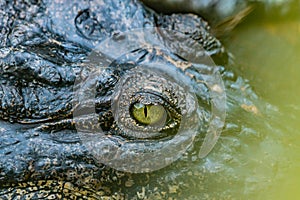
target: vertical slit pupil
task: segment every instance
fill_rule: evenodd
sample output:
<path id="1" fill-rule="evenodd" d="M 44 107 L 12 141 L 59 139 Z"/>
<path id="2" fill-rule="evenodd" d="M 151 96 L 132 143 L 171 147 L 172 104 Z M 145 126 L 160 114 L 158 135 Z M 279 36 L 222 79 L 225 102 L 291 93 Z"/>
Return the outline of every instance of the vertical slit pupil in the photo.
<path id="1" fill-rule="evenodd" d="M 147 106 L 144 106 L 144 114 L 146 118 L 147 116 Z"/>

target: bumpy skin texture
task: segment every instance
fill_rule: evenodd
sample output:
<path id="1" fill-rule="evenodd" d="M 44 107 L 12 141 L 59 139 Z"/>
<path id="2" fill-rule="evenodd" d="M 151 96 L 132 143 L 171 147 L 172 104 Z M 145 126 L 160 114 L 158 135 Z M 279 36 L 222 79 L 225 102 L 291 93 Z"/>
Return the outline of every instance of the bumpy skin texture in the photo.
<path id="1" fill-rule="evenodd" d="M 149 26 L 162 26 L 168 28 L 173 28 L 179 31 L 186 31 L 185 22 L 189 23 L 190 30 L 187 30 L 191 37 L 198 37 L 199 43 L 211 55 L 222 54 L 224 50 L 219 42 L 207 32 L 208 24 L 196 16 L 190 15 L 158 16 L 154 12 L 146 10 L 139 2 L 85 2 L 61 1 L 55 2 L 42 2 L 38 5 L 22 3 L 3 5 L 4 10 L 12 10 L 11 12 L 4 13 L 2 27 L 5 27 L 3 36 L 1 67 L 2 80 L 1 113 L 2 118 L 14 122 L 26 122 L 43 121 L 47 118 L 51 119 L 63 117 L 68 114 L 71 108 L 72 86 L 76 75 L 81 71 L 78 62 L 86 56 L 90 49 L 97 46 L 104 38 L 122 31 L 126 31 Z M 22 12 L 26 13 L 29 17 L 21 18 Z M 26 9 L 33 12 L 27 14 Z M 59 97 L 62 101 L 56 101 Z M 22 8 L 16 9 L 17 5 Z"/>
<path id="2" fill-rule="evenodd" d="M 186 197 L 185 190 L 194 188 L 199 184 L 205 184 L 201 176 L 196 176 L 191 183 L 181 182 L 182 178 L 194 177 L 197 167 L 189 167 L 189 164 L 194 162 L 201 143 L 200 138 L 196 140 L 194 146 L 176 163 L 157 172 L 142 174 L 135 174 L 119 172 L 96 162 L 82 143 L 71 122 L 67 120 L 72 118 L 73 106 L 73 87 L 75 79 L 83 70 L 80 64 L 87 56 L 89 52 L 105 38 L 119 32 L 150 26 L 157 26 L 171 28 L 185 33 L 198 42 L 217 62 L 225 64 L 227 58 L 221 43 L 209 33 L 209 28 L 206 22 L 194 15 L 180 15 L 162 16 L 146 8 L 139 2 L 134 0 L 118 1 L 57 1 L 17 1 L 13 2 L 1 1 L 0 25 L 1 29 L 0 52 L 0 116 L 1 120 L 0 139 L 0 199 L 12 199 L 16 198 L 29 199 L 75 199 L 80 197 L 84 199 L 96 199 L 102 197 L 121 199 L 154 199 L 180 198 L 181 194 Z M 233 93 L 229 95 L 228 107 L 231 114 L 242 112 L 239 105 L 245 102 L 251 104 L 256 97 L 254 93 L 242 79 L 238 79 L 230 72 L 219 67 L 229 91 L 232 84 Z M 101 83 L 107 87 L 99 92 L 102 97 L 102 106 L 106 108 L 110 101 L 109 96 L 105 98 L 116 82 L 113 76 L 101 77 Z M 31 131 L 46 123 L 51 123 L 51 130 Z M 225 165 L 228 161 L 228 157 L 216 154 L 214 158 Z M 239 129 L 241 127 L 229 116 L 229 128 Z M 238 148 L 240 144 L 237 140 L 228 149 Z M 107 121 L 113 120 L 108 117 L 100 120 Z M 239 91 L 243 85 L 243 94 Z M 236 96 L 243 97 L 236 100 Z M 242 113 L 239 118 L 244 118 Z M 223 193 L 221 198 L 226 198 Z"/>

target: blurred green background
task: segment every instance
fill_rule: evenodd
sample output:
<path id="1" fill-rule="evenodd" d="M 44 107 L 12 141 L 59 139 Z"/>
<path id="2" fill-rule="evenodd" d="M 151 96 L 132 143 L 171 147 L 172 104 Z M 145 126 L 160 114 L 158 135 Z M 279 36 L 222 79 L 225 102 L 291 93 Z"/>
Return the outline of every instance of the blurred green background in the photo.
<path id="1" fill-rule="evenodd" d="M 270 188 L 261 192 L 261 198 L 270 199 L 300 199 L 300 101 L 300 19 L 296 17 L 289 18 L 273 15 L 273 18 L 261 16 L 254 13 L 235 29 L 225 40 L 225 44 L 233 55 L 238 68 L 236 69 L 241 75 L 249 80 L 251 85 L 260 97 L 264 98 L 265 100 L 278 108 L 280 114 L 276 121 L 283 131 L 282 141 L 280 141 L 283 145 L 285 152 L 281 159 L 282 164 L 281 168 L 277 171 L 279 179 L 275 181 Z"/>

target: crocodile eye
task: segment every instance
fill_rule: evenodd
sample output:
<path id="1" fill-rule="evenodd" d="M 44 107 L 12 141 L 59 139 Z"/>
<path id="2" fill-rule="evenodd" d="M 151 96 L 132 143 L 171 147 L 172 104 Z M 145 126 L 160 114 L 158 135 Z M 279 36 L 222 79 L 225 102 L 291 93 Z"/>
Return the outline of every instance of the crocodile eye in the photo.
<path id="1" fill-rule="evenodd" d="M 76 127 L 86 147 L 99 162 L 120 171 L 139 173 L 149 172 L 160 169 L 170 164 L 181 157 L 188 149 L 192 149 L 203 141 L 198 157 L 205 157 L 215 144 L 217 139 L 224 124 L 225 114 L 225 96 L 222 78 L 210 57 L 210 53 L 204 50 L 202 45 L 189 36 L 167 29 L 154 27 L 116 34 L 101 43 L 89 57 L 87 63 L 79 77 L 79 81 L 75 86 L 77 96 L 74 102 L 78 102 L 78 115 L 87 111 L 86 115 L 89 123 L 80 123 Z M 88 109 L 81 109 L 82 105 Z M 205 139 L 201 136 L 206 133 Z M 91 121 L 94 126 L 90 128 Z"/>
<path id="2" fill-rule="evenodd" d="M 185 114 L 186 108 L 186 99 L 190 100 L 185 94 L 184 88 L 170 80 L 171 78 L 163 76 L 159 71 L 152 70 L 142 67 L 136 67 L 128 71 L 125 74 L 115 87 L 115 91 L 112 103 L 112 110 L 115 122 L 118 129 L 118 135 L 129 140 L 144 140 L 163 140 L 174 137 L 177 133 L 181 124 L 182 115 Z"/>
<path id="3" fill-rule="evenodd" d="M 134 119 L 139 123 L 143 125 L 148 125 L 165 124 L 167 117 L 167 115 L 166 111 L 162 105 L 154 105 L 152 104 L 146 105 L 142 103 L 135 103 L 132 105 L 131 112 L 131 113 Z"/>

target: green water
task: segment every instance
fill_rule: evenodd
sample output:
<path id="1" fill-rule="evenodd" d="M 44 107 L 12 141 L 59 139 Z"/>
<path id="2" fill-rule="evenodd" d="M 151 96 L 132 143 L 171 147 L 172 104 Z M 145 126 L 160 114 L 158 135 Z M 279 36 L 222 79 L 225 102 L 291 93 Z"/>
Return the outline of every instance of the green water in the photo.
<path id="1" fill-rule="evenodd" d="M 231 51 L 235 58 L 235 63 L 239 66 L 235 70 L 245 78 L 249 80 L 250 84 L 258 95 L 267 102 L 274 106 L 279 112 L 274 116 L 265 116 L 262 120 L 270 121 L 271 128 L 263 128 L 259 131 L 265 135 L 264 141 L 255 142 L 255 141 L 247 143 L 249 147 L 248 155 L 248 159 L 256 159 L 256 162 L 251 166 L 246 166 L 245 170 L 249 171 L 249 179 L 253 178 L 254 181 L 261 180 L 262 182 L 253 184 L 262 184 L 262 191 L 256 186 L 250 195 L 254 199 L 300 199 L 300 123 L 298 123 L 300 118 L 300 44 L 300 20 L 284 20 L 261 22 L 257 18 L 257 23 L 253 22 L 249 24 L 245 23 L 238 27 L 226 40 L 226 46 Z M 243 194 L 234 197 L 243 199 Z M 265 188 L 263 182 L 270 183 Z M 238 184 L 233 184 L 235 188 Z"/>
<path id="2" fill-rule="evenodd" d="M 169 185 L 169 192 L 174 195 L 175 199 L 184 199 L 199 200 L 214 199 L 218 200 L 223 199 L 279 200 L 283 199 L 288 200 L 300 199 L 300 126 L 299 122 L 300 114 L 300 60 L 298 56 L 300 52 L 300 21 L 295 20 L 265 21 L 261 22 L 257 19 L 243 23 L 239 26 L 223 40 L 226 48 L 232 53 L 234 62 L 228 65 L 240 78 L 233 82 L 225 81 L 227 98 L 227 111 L 226 126 L 212 152 L 203 159 L 197 159 L 197 154 L 192 154 L 191 161 L 173 166 L 169 171 L 167 179 L 163 173 L 160 178 L 165 185 Z"/>

